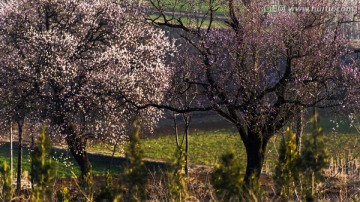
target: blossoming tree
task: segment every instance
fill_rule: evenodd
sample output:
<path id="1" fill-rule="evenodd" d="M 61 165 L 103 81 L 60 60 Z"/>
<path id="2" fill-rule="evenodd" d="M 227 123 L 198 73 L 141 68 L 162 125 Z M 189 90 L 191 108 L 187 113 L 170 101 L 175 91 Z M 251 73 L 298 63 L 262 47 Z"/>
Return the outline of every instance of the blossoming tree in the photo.
<path id="1" fill-rule="evenodd" d="M 247 165 L 244 180 L 247 186 L 252 185 L 252 179 L 257 181 L 260 175 L 265 156 L 267 144 L 271 138 L 293 119 L 298 109 L 313 107 L 329 107 L 343 105 L 353 96 L 359 96 L 358 89 L 354 90 L 353 86 L 359 86 L 359 69 L 349 55 L 350 50 L 346 39 L 342 35 L 340 28 L 345 17 L 344 13 L 328 12 L 283 12 L 265 13 L 264 8 L 268 5 L 267 1 L 254 0 L 250 1 L 177 1 L 171 2 L 159 0 L 150 0 L 151 4 L 159 15 L 148 18 L 155 24 L 178 30 L 173 32 L 183 39 L 182 46 L 188 46 L 192 53 L 180 58 L 193 65 L 193 77 L 184 79 L 183 83 L 201 88 L 206 97 L 202 96 L 203 102 L 198 102 L 198 108 L 213 110 L 236 126 L 247 153 Z M 338 6 L 327 3 L 330 1 L 310 1 L 304 6 Z M 352 85 L 348 81 L 358 83 Z M 217 15 L 220 10 L 223 15 Z"/>
<path id="2" fill-rule="evenodd" d="M 142 11 L 132 4 L 127 2 L 121 3 L 110 0 L 97 1 L 59 0 L 19 0 L 3 3 L 0 7 L 0 95 L 3 103 L 2 112 L 6 114 L 16 113 L 25 107 L 16 108 L 15 106 L 26 106 L 27 112 L 24 116 L 47 123 L 51 130 L 51 134 L 60 135 L 65 139 L 72 154 L 81 169 L 81 173 L 83 177 L 90 173 L 91 165 L 88 160 L 86 150 L 86 141 L 89 137 L 101 139 L 108 138 L 114 138 L 126 130 L 127 123 L 138 117 L 147 117 L 143 123 L 149 126 L 156 122 L 161 113 L 151 107 L 140 111 L 128 102 L 141 104 L 151 102 L 158 102 L 162 100 L 164 91 L 169 87 L 169 79 L 172 75 L 173 70 L 165 62 L 166 57 L 175 51 L 173 43 L 166 37 L 164 32 L 144 22 Z"/>

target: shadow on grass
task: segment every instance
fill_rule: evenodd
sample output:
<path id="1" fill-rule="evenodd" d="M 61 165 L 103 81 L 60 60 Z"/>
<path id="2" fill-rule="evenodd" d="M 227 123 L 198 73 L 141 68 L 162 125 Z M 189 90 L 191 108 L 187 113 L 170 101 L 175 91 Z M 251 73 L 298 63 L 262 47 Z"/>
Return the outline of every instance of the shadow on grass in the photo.
<path id="1" fill-rule="evenodd" d="M 113 174 L 121 173 L 128 162 L 127 158 L 121 157 L 115 157 L 99 154 L 88 153 L 89 160 L 92 164 L 94 175 L 104 175 L 108 171 Z M 79 167 L 70 153 L 67 149 L 59 148 L 53 148 L 50 153 L 50 157 L 55 162 L 56 174 L 55 174 L 57 178 L 66 177 L 72 177 L 79 174 Z M 0 145 L 0 162 L 6 161 L 10 165 L 10 142 L 2 142 Z M 23 166 L 23 170 L 30 172 L 30 147 L 27 143 L 23 147 L 23 155 L 22 160 Z M 166 162 L 161 162 L 145 160 L 145 165 L 149 171 L 153 171 L 164 170 L 166 166 Z M 18 142 L 13 142 L 13 157 L 14 155 L 13 164 L 15 170 L 17 166 Z"/>

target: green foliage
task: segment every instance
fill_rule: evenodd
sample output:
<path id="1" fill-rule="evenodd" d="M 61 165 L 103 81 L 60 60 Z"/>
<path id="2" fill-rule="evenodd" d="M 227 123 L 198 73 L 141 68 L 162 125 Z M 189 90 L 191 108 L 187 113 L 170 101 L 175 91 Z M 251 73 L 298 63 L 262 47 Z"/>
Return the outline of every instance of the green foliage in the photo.
<path id="1" fill-rule="evenodd" d="M 296 187 L 295 182 L 298 178 L 297 164 L 298 158 L 298 154 L 296 148 L 296 139 L 295 134 L 291 132 L 290 128 L 287 128 L 284 136 L 280 144 L 279 153 L 279 158 L 275 170 L 275 181 L 277 193 L 281 195 L 284 200 L 290 200 L 293 195 Z"/>
<path id="2" fill-rule="evenodd" d="M 80 188 L 82 193 L 81 193 L 86 199 L 91 201 L 93 199 L 94 193 L 94 188 L 92 172 L 92 167 L 90 163 L 90 168 L 89 172 L 86 173 L 86 175 L 80 176 L 80 184 L 79 188 Z"/>
<path id="3" fill-rule="evenodd" d="M 122 196 L 121 195 L 117 194 L 121 192 L 121 189 L 113 183 L 113 177 L 110 172 L 107 172 L 105 178 L 106 176 L 106 183 L 105 187 L 102 188 L 100 193 L 95 197 L 95 201 L 97 202 L 101 202 L 114 201 L 117 196 Z"/>
<path id="4" fill-rule="evenodd" d="M 12 197 L 14 193 L 14 188 L 12 184 L 12 179 L 11 172 L 10 168 L 5 161 L 4 161 L 1 167 L 0 168 L 0 186 L 2 186 L 2 191 L 0 194 L 1 197 L 3 201 L 11 201 Z"/>
<path id="5" fill-rule="evenodd" d="M 146 190 L 145 190 L 147 182 L 147 178 L 148 172 L 143 161 L 144 152 L 141 147 L 139 135 L 140 127 L 134 123 L 136 130 L 134 134 L 130 136 L 130 143 L 127 151 L 126 152 L 126 157 L 129 161 L 129 163 L 125 169 L 123 177 L 122 176 L 123 185 L 127 190 L 126 194 L 123 199 L 126 201 L 144 201 L 146 196 Z"/>
<path id="6" fill-rule="evenodd" d="M 242 201 L 255 201 L 255 202 L 259 201 L 263 201 L 267 198 L 266 197 L 261 189 L 260 183 L 258 179 L 258 178 L 255 178 L 255 176 L 252 176 L 250 187 L 250 190 L 248 187 L 244 186 L 242 192 L 239 194 L 242 194 Z"/>
<path id="7" fill-rule="evenodd" d="M 212 175 L 212 183 L 217 192 L 223 200 L 227 201 L 238 200 L 242 198 L 241 195 L 243 187 L 243 175 L 240 171 L 244 168 L 240 163 L 240 161 L 235 157 L 235 153 L 232 151 L 222 156 L 220 165 L 216 165 Z"/>
<path id="8" fill-rule="evenodd" d="M 298 190 L 300 194 L 306 201 L 315 201 L 315 194 L 316 184 L 323 179 L 322 171 L 327 165 L 327 156 L 325 141 L 325 137 L 321 128 L 317 126 L 318 120 L 318 116 L 316 113 L 315 116 L 311 119 L 312 133 L 303 137 L 303 148 L 300 156 L 299 157 L 296 151 L 296 146 L 295 135 L 288 129 L 287 129 L 284 140 L 281 142 L 279 152 L 279 159 L 275 171 L 275 179 L 277 191 L 280 193 L 284 200 L 292 200 L 295 192 Z"/>
<path id="9" fill-rule="evenodd" d="M 31 155 L 31 163 L 32 167 L 31 172 L 31 177 L 34 184 L 34 187 L 32 195 L 32 201 L 46 201 L 50 199 L 51 194 L 51 190 L 49 186 L 52 179 L 54 175 L 54 165 L 49 155 L 52 146 L 48 138 L 45 133 L 45 127 L 43 127 L 40 133 L 35 147 Z"/>
<path id="10" fill-rule="evenodd" d="M 169 166 L 166 171 L 166 179 L 165 183 L 166 189 L 165 191 L 166 197 L 165 201 L 185 201 L 185 200 L 188 196 L 188 189 L 187 185 L 188 183 L 187 178 L 184 171 L 185 165 L 185 155 L 186 155 L 183 148 L 177 148 L 175 154 L 175 159 Z"/>
<path id="11" fill-rule="evenodd" d="M 305 189 L 305 196 L 307 201 L 313 201 L 315 193 L 315 184 L 323 179 L 323 175 L 322 171 L 327 165 L 327 159 L 328 157 L 326 149 L 324 136 L 322 128 L 318 127 L 318 114 L 314 114 L 316 115 L 311 119 L 311 123 L 313 130 L 310 136 L 304 137 L 303 143 L 304 147 L 302 150 L 300 157 L 298 161 L 298 167 L 300 172 L 303 185 Z"/>
<path id="12" fill-rule="evenodd" d="M 69 202 L 71 198 L 70 192 L 68 188 L 66 187 L 65 187 L 57 193 L 57 200 L 63 202 Z"/>

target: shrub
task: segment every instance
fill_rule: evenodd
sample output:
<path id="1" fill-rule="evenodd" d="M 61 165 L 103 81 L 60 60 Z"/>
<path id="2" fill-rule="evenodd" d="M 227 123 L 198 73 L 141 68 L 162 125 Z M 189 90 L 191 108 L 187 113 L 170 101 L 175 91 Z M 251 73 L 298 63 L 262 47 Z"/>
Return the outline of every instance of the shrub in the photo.
<path id="1" fill-rule="evenodd" d="M 276 190 L 278 194 L 280 194 L 283 199 L 286 200 L 290 199 L 293 195 L 296 188 L 295 182 L 298 178 L 298 171 L 297 166 L 298 156 L 295 137 L 295 134 L 291 132 L 290 128 L 287 128 L 284 136 L 281 142 L 279 150 L 279 158 L 275 170 L 275 180 Z"/>
<path id="2" fill-rule="evenodd" d="M 51 195 L 51 190 L 49 186 L 50 183 L 53 178 L 54 174 L 54 165 L 52 161 L 49 157 L 49 153 L 52 147 L 48 137 L 46 136 L 45 131 L 45 127 L 43 127 L 40 133 L 34 149 L 31 154 L 31 167 L 32 165 L 31 174 L 32 182 L 34 183 L 32 197 L 32 201 L 46 201 L 50 199 Z"/>
<path id="3" fill-rule="evenodd" d="M 239 200 L 243 197 L 241 195 L 243 187 L 243 181 L 242 179 L 243 175 L 241 171 L 243 167 L 235 157 L 235 153 L 232 151 L 223 155 L 221 158 L 221 163 L 218 165 L 216 165 L 212 175 L 212 183 L 215 189 L 217 194 L 219 195 L 221 199 L 227 201 L 235 200 Z"/>
<path id="4" fill-rule="evenodd" d="M 59 192 L 58 190 L 57 196 L 57 200 L 63 202 L 69 202 L 71 198 L 70 192 L 68 188 L 66 187 L 62 188 Z"/>
<path id="5" fill-rule="evenodd" d="M 313 128 L 313 130 L 310 136 L 305 136 L 303 142 L 305 146 L 302 150 L 300 157 L 297 163 L 300 173 L 304 190 L 305 191 L 303 195 L 305 195 L 306 201 L 311 201 L 315 200 L 315 184 L 323 179 L 323 175 L 322 171 L 327 165 L 327 159 L 328 157 L 325 146 L 323 130 L 318 125 L 318 116 L 317 112 L 311 120 L 311 124 Z"/>
<path id="6" fill-rule="evenodd" d="M 119 197 L 117 198 L 121 198 L 121 189 L 113 183 L 113 176 L 109 173 L 111 172 L 107 172 L 105 178 L 106 176 L 106 183 L 105 187 L 102 187 L 101 192 L 95 197 L 95 201 L 98 202 L 114 201 L 117 196 Z"/>
<path id="7" fill-rule="evenodd" d="M 120 174 L 118 183 L 114 183 L 112 175 L 109 173 L 107 173 L 106 178 L 106 186 L 102 190 L 95 198 L 95 200 L 100 202 L 105 201 L 115 201 L 113 202 L 122 201 L 145 201 L 146 195 L 146 190 L 147 178 L 148 172 L 143 161 L 143 151 L 141 147 L 139 135 L 140 127 L 134 123 L 135 130 L 134 134 L 130 135 L 129 139 L 130 141 L 129 146 L 126 151 L 126 156 L 128 163 L 124 169 L 124 173 Z"/>
<path id="8" fill-rule="evenodd" d="M 3 201 L 11 201 L 12 197 L 14 193 L 14 188 L 12 184 L 12 177 L 10 168 L 5 161 L 0 168 L 0 184 L 2 187 L 2 191 L 0 195 Z"/>
<path id="9" fill-rule="evenodd" d="M 135 122 L 134 124 L 135 130 L 134 134 L 130 135 L 129 140 L 130 138 L 130 143 L 128 149 L 126 153 L 126 157 L 129 161 L 129 163 L 125 169 L 124 174 L 122 178 L 124 184 L 127 190 L 125 197 L 124 195 L 126 201 L 144 201 L 146 196 L 146 190 L 145 190 L 147 182 L 147 178 L 148 172 L 143 161 L 144 152 L 141 147 L 140 140 L 139 136 L 140 128 Z"/>
<path id="10" fill-rule="evenodd" d="M 186 175 L 184 171 L 185 165 L 185 155 L 186 155 L 182 147 L 177 147 L 175 154 L 175 160 L 171 163 L 169 165 L 166 172 L 166 180 L 165 182 L 166 188 L 165 192 L 167 201 L 185 201 L 185 200 L 188 196 L 188 186 L 187 188 L 188 183 Z"/>

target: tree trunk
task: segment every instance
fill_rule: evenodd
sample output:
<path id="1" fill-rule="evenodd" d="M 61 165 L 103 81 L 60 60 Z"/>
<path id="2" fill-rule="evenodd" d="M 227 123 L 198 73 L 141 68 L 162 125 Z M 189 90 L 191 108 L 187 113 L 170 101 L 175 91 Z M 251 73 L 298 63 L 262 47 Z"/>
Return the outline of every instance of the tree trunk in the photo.
<path id="1" fill-rule="evenodd" d="M 252 189 L 253 186 L 258 183 L 262 168 L 265 156 L 266 148 L 268 142 L 269 141 L 264 138 L 261 137 L 261 134 L 253 134 L 249 133 L 245 141 L 243 140 L 246 149 L 247 159 L 247 163 L 246 172 L 244 178 L 245 185 L 247 189 Z"/>
<path id="2" fill-rule="evenodd" d="M 91 169 L 92 167 L 87 155 L 86 148 L 86 138 L 78 136 L 78 135 L 73 128 L 71 125 L 68 129 L 66 139 L 69 149 L 72 155 L 79 166 L 81 171 L 80 179 L 81 183 L 82 183 L 87 186 L 91 184 L 92 176 Z"/>
<path id="3" fill-rule="evenodd" d="M 303 109 L 301 108 L 299 109 L 298 110 L 296 120 L 296 146 L 297 152 L 300 156 L 301 148 L 301 139 L 303 131 Z"/>
<path id="4" fill-rule="evenodd" d="M 112 164 L 114 159 L 115 154 L 118 144 L 118 143 L 120 140 L 120 138 L 118 138 L 115 143 L 113 149 L 111 159 L 109 163 L 109 165 L 108 169 L 110 170 L 112 168 Z"/>
<path id="5" fill-rule="evenodd" d="M 180 144 L 179 139 L 178 127 L 177 123 L 176 116 L 175 112 L 173 112 L 173 116 L 174 130 L 175 138 L 177 147 L 179 150 L 182 146 L 184 140 L 184 136 Z"/>
<path id="6" fill-rule="evenodd" d="M 185 129 L 186 142 L 185 147 L 185 174 L 188 175 L 188 170 L 189 154 L 189 133 L 190 119 L 190 115 L 184 115 Z"/>
<path id="7" fill-rule="evenodd" d="M 16 191 L 18 194 L 21 190 L 21 182 L 22 164 L 22 132 L 23 122 L 21 121 L 17 121 L 18 129 L 18 155 L 17 172 L 17 184 Z"/>
<path id="8" fill-rule="evenodd" d="M 13 133 L 12 122 L 10 119 L 10 167 L 11 175 L 11 179 L 13 179 L 14 168 L 13 167 Z"/>
<path id="9" fill-rule="evenodd" d="M 33 127 L 31 130 L 31 152 L 33 152 L 35 147 L 35 132 L 33 131 Z M 31 185 L 31 189 L 34 190 L 34 180 L 32 176 L 30 179 Z M 34 166 L 32 162 L 30 165 L 30 173 L 31 173 L 35 172 L 33 170 L 35 169 L 33 168 Z"/>

